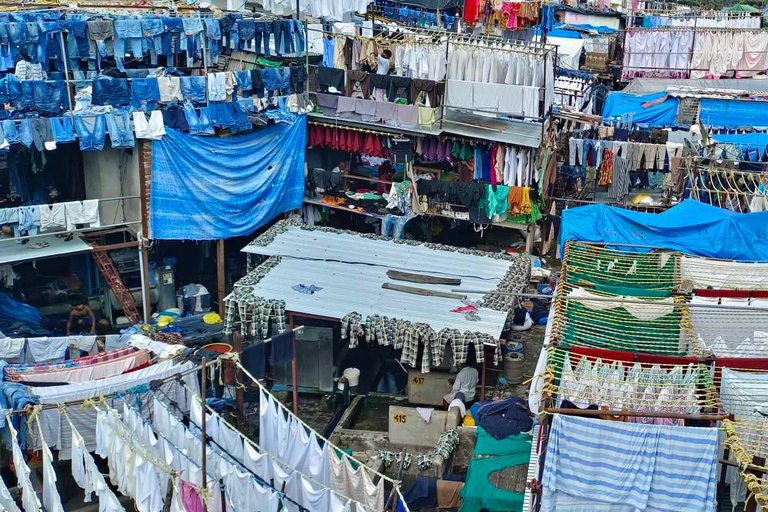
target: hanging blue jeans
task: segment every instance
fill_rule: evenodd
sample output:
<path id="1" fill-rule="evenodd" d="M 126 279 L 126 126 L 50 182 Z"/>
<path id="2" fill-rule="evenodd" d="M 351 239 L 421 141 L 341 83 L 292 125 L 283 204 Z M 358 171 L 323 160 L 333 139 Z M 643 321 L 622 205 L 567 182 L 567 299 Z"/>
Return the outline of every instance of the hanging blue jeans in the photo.
<path id="1" fill-rule="evenodd" d="M 20 142 L 28 148 L 31 147 L 34 142 L 34 139 L 32 131 L 32 123 L 30 118 L 25 118 L 20 121 Z"/>
<path id="2" fill-rule="evenodd" d="M 21 88 L 21 100 L 19 108 L 23 109 L 27 109 L 31 110 L 35 104 L 34 87 L 33 81 L 29 80 L 23 80 L 20 82 Z"/>
<path id="3" fill-rule="evenodd" d="M 21 142 L 21 135 L 18 130 L 15 121 L 8 119 L 2 121 L 2 126 L 5 138 L 9 144 L 16 144 Z"/>
<path id="4" fill-rule="evenodd" d="M 298 20 L 288 20 L 291 24 L 291 30 L 296 46 L 295 51 L 299 54 L 303 54 L 305 50 L 305 46 L 304 27 L 302 22 Z"/>
<path id="5" fill-rule="evenodd" d="M 181 77 L 180 80 L 182 95 L 185 101 L 191 99 L 194 103 L 201 104 L 206 103 L 206 89 L 207 85 L 205 77 L 195 76 L 189 77 Z"/>
<path id="6" fill-rule="evenodd" d="M 256 25 L 254 20 L 239 20 L 238 25 L 238 29 L 239 49 L 253 50 L 253 42 L 256 36 Z"/>
<path id="7" fill-rule="evenodd" d="M 160 100 L 160 95 L 157 78 L 152 77 L 146 78 L 134 78 L 131 82 L 131 105 L 133 109 L 154 110 L 157 104 Z"/>
<path id="8" fill-rule="evenodd" d="M 186 51 L 187 59 L 187 66 L 193 66 L 194 58 L 202 49 L 204 33 L 203 21 L 199 18 L 189 17 L 181 19 L 184 31 L 180 38 L 179 48 Z"/>
<path id="9" fill-rule="evenodd" d="M 40 114 L 46 116 L 57 116 L 63 111 L 66 97 L 66 83 L 63 79 L 52 82 L 38 81 L 32 81 L 33 87 L 34 105 Z"/>
<path id="10" fill-rule="evenodd" d="M 63 62 L 64 56 L 60 34 L 65 27 L 65 22 L 60 20 L 54 21 L 44 21 L 40 20 L 38 23 L 39 30 L 38 57 L 39 61 L 43 64 L 43 70 L 47 69 L 47 64 L 51 59 L 55 59 L 56 69 L 63 70 Z"/>
<path id="11" fill-rule="evenodd" d="M 225 48 L 232 49 L 237 49 L 238 42 L 232 39 L 232 33 L 237 24 L 239 19 L 242 19 L 242 14 L 227 14 L 219 19 L 220 29 L 222 35 Z M 234 30 L 235 36 L 237 35 L 237 30 Z"/>
<path id="12" fill-rule="evenodd" d="M 27 22 L 25 27 L 26 35 L 26 47 L 23 49 L 32 62 L 39 63 L 38 54 L 38 45 L 40 38 L 37 22 Z"/>
<path id="13" fill-rule="evenodd" d="M 157 54 L 163 54 L 162 35 L 165 31 L 162 19 L 158 18 L 143 18 L 141 21 L 141 29 L 145 38 L 145 45 L 150 53 L 151 65 L 157 65 Z"/>
<path id="14" fill-rule="evenodd" d="M 14 61 L 18 61 L 21 57 L 22 49 L 26 49 L 26 23 L 10 22 L 7 27 L 8 29 L 8 35 L 10 43 L 11 51 Z"/>
<path id="15" fill-rule="evenodd" d="M 131 127 L 130 113 L 126 112 L 112 113 L 106 114 L 106 119 L 107 127 L 110 138 L 112 148 L 131 148 L 135 147 L 135 142 L 134 133 Z"/>
<path id="16" fill-rule="evenodd" d="M 114 43 L 114 55 L 117 66 L 121 71 L 125 71 L 124 60 L 127 50 L 130 50 L 135 59 L 141 60 L 143 56 L 143 43 L 144 37 L 141 20 L 114 20 L 114 27 L 115 34 Z"/>
<path id="17" fill-rule="evenodd" d="M 387 214 L 382 221 L 382 227 L 381 236 L 390 236 L 395 239 L 402 239 L 406 223 L 413 217 L 410 216 L 396 216 Z"/>
<path id="18" fill-rule="evenodd" d="M 237 84 L 237 89 L 246 97 L 250 96 L 250 91 L 252 90 L 252 86 L 251 71 L 237 71 L 234 72 Z"/>
<path id="19" fill-rule="evenodd" d="M 213 135 L 215 132 L 208 114 L 208 108 L 204 107 L 200 109 L 200 115 L 198 115 L 194 108 L 189 102 L 185 102 L 184 107 L 185 116 L 190 130 L 190 134 L 208 134 Z"/>
<path id="20" fill-rule="evenodd" d="M 70 116 L 65 116 L 63 117 L 55 117 L 49 118 L 50 123 L 55 142 L 62 143 L 74 142 L 76 139 L 73 128 L 72 121 Z"/>
<path id="21" fill-rule="evenodd" d="M 276 54 L 280 56 L 285 54 L 294 53 L 294 45 L 291 36 L 291 32 L 292 20 L 274 20 L 272 23 L 272 30 L 275 35 L 275 46 Z"/>
<path id="22" fill-rule="evenodd" d="M 272 32 L 272 22 L 255 22 L 255 52 L 270 57 L 270 35 Z"/>
<path id="23" fill-rule="evenodd" d="M 220 44 L 222 37 L 219 20 L 212 18 L 203 18 L 206 31 L 205 31 L 208 49 L 209 51 L 210 59 L 209 63 L 214 63 L 217 59 L 220 52 Z"/>
<path id="24" fill-rule="evenodd" d="M 83 151 L 100 151 L 104 149 L 106 134 L 106 121 L 104 114 L 92 116 L 75 116 L 75 127 L 80 140 L 80 149 Z"/>
<path id="25" fill-rule="evenodd" d="M 116 108 L 125 107 L 131 104 L 131 95 L 128 81 L 126 79 L 105 77 L 102 76 L 92 81 L 92 105 L 110 105 Z"/>

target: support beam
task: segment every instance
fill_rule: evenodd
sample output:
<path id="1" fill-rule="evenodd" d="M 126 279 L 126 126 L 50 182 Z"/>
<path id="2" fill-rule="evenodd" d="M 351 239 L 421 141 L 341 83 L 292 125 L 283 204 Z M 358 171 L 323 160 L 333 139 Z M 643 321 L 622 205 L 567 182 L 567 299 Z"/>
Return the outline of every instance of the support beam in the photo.
<path id="1" fill-rule="evenodd" d="M 298 374 L 297 376 L 298 368 L 298 352 L 297 347 L 296 334 L 294 331 L 294 317 L 292 313 L 288 313 L 288 318 L 289 326 L 292 332 L 293 348 L 292 373 L 292 387 L 293 409 L 294 414 L 298 416 Z"/>
<path id="2" fill-rule="evenodd" d="M 223 318 L 226 312 L 225 303 L 226 292 L 225 279 L 225 243 L 224 239 L 217 240 L 217 254 L 216 258 L 217 272 L 217 285 L 218 291 L 219 313 Z"/>

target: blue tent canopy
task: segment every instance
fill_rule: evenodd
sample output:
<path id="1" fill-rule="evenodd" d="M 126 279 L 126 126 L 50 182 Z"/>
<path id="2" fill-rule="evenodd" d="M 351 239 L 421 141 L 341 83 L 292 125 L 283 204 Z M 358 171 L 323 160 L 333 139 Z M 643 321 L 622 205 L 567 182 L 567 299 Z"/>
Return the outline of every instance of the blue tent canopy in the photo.
<path id="1" fill-rule="evenodd" d="M 647 107 L 642 106 L 646 103 L 656 101 L 666 96 L 666 92 L 662 92 L 638 96 L 626 93 L 612 92 L 608 96 L 605 102 L 602 114 L 604 120 L 632 113 L 634 114 L 633 120 L 634 124 L 647 124 L 653 126 L 667 127 L 675 125 L 680 100 L 676 98 L 667 98 L 663 103 Z"/>
<path id="2" fill-rule="evenodd" d="M 768 261 L 768 212 L 748 213 L 737 213 L 689 199 L 659 214 L 645 213 L 600 204 L 571 208 L 563 212 L 561 234 L 561 252 L 567 240 L 595 242 L 600 243 L 633 244 L 659 247 L 699 256 L 747 261 Z"/>

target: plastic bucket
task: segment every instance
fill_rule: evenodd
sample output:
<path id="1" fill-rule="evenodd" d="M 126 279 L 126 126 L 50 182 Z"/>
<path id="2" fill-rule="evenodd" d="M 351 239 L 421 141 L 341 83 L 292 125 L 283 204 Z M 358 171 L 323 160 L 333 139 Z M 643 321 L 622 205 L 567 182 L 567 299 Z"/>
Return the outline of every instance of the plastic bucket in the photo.
<path id="1" fill-rule="evenodd" d="M 353 367 L 349 367 L 343 371 L 343 377 L 347 379 L 349 386 L 354 388 L 358 386 L 360 374 L 360 370 Z"/>

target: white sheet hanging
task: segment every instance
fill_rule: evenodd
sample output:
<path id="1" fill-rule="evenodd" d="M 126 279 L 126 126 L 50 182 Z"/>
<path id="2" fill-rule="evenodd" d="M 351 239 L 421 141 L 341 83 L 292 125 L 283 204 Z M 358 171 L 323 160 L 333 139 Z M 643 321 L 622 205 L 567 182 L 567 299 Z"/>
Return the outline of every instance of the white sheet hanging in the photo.
<path id="1" fill-rule="evenodd" d="M 378 484 L 374 484 L 365 466 L 360 465 L 357 469 L 353 469 L 346 455 L 339 459 L 335 453 L 330 453 L 329 457 L 332 488 L 338 493 L 342 494 L 362 503 L 371 510 L 382 510 L 384 506 L 384 481 L 380 478 Z"/>

